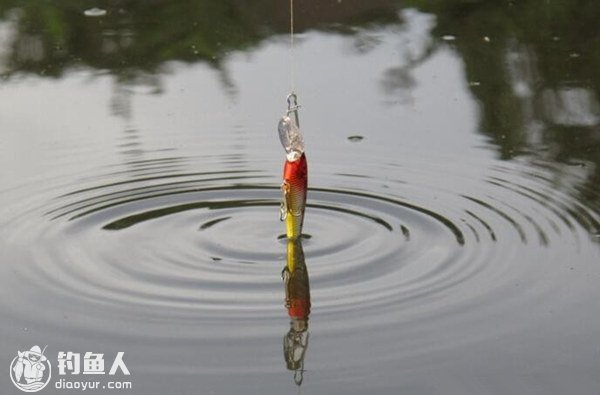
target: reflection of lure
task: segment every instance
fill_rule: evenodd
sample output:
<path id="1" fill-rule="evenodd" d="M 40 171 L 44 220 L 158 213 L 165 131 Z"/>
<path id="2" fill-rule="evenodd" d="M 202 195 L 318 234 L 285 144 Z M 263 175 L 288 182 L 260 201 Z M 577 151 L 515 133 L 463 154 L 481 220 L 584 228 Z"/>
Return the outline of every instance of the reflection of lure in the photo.
<path id="1" fill-rule="evenodd" d="M 284 278 L 286 289 L 286 305 L 290 318 L 307 321 L 310 313 L 310 293 L 308 273 L 305 263 L 301 240 L 290 241 L 287 246 L 287 265 L 284 271 Z"/>
<path id="2" fill-rule="evenodd" d="M 294 381 L 298 386 L 302 385 L 304 370 L 304 360 L 308 346 L 309 335 L 308 328 L 308 322 L 311 304 L 310 299 L 310 292 L 308 272 L 304 259 L 304 255 L 300 238 L 295 240 L 288 240 L 287 247 L 287 264 L 282 273 L 284 281 L 286 298 L 285 303 L 290 319 L 290 329 L 284 337 L 283 342 L 284 356 L 288 370 L 294 371 Z"/>
<path id="3" fill-rule="evenodd" d="M 305 209 L 307 190 L 307 164 L 306 157 L 304 153 L 304 143 L 302 135 L 299 128 L 297 96 L 293 93 L 288 96 L 288 109 L 286 115 L 280 120 L 278 128 L 280 140 L 286 152 L 286 161 L 284 167 L 282 189 L 283 196 L 281 208 L 281 221 L 286 220 L 286 231 L 288 239 L 293 240 L 301 236 Z M 294 118 L 289 116 L 294 113 Z"/>

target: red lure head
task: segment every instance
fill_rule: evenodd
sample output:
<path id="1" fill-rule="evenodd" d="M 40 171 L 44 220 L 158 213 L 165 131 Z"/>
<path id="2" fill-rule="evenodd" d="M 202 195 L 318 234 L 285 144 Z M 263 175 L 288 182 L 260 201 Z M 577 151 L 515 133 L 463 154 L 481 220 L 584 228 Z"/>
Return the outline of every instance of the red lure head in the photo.
<path id="1" fill-rule="evenodd" d="M 307 162 L 305 154 L 302 154 L 300 158 L 294 161 L 290 161 L 286 160 L 284 168 L 284 172 L 283 176 L 284 180 L 290 183 L 299 184 L 306 186 L 307 176 Z"/>

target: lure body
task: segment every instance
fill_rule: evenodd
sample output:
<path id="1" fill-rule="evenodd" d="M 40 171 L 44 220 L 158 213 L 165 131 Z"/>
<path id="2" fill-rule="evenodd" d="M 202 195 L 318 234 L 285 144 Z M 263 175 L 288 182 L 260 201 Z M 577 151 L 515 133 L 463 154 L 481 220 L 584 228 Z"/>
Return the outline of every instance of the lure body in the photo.
<path id="1" fill-rule="evenodd" d="M 282 216 L 286 223 L 286 231 L 288 240 L 296 240 L 302 233 L 303 222 L 306 202 L 308 174 L 307 171 L 307 162 L 305 154 L 302 154 L 300 158 L 294 161 L 286 160 L 284 167 L 283 178 L 283 182 L 281 187 L 283 195 Z"/>

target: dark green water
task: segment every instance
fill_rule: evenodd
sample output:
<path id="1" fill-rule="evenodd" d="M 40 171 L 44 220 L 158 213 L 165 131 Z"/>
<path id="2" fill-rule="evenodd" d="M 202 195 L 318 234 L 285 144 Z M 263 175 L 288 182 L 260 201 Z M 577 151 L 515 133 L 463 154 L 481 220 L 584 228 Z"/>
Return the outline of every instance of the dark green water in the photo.
<path id="1" fill-rule="evenodd" d="M 57 382 L 131 382 L 132 390 L 86 389 L 85 393 L 181 394 L 475 394 L 597 394 L 600 390 L 600 305 L 600 5 L 592 1 L 422 1 L 296 0 L 295 83 L 309 166 L 309 190 L 302 246 L 286 246 L 279 217 L 281 172 L 285 156 L 276 133 L 290 87 L 289 15 L 287 1 L 63 1 L 0 1 L 0 357 L 6 373 L 0 375 L 0 394 L 17 394 L 11 363 L 18 353 L 39 344 L 52 367 L 52 377 L 41 394 L 77 394 L 81 389 L 57 388 Z M 59 351 L 104 353 L 106 375 L 60 374 Z M 117 352 L 122 352 L 131 375 L 107 374 Z M 281 273 L 292 256 L 298 271 Z"/>

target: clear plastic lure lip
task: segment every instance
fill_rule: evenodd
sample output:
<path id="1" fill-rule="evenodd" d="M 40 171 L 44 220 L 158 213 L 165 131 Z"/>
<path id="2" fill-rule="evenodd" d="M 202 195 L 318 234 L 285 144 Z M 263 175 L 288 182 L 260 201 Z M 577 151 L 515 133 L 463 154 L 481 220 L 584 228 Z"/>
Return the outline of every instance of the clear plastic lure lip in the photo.
<path id="1" fill-rule="evenodd" d="M 295 161 L 299 159 L 304 152 L 304 140 L 301 132 L 299 126 L 297 96 L 293 93 L 287 97 L 288 109 L 286 113 L 279 122 L 278 129 L 280 141 L 285 150 L 288 161 Z M 289 115 L 293 114 L 293 118 Z"/>
<path id="2" fill-rule="evenodd" d="M 280 141 L 286 152 L 286 156 L 289 161 L 294 161 L 300 158 L 300 157 L 304 151 L 304 142 L 303 137 L 298 127 L 293 119 L 286 115 L 280 121 L 278 127 Z"/>

